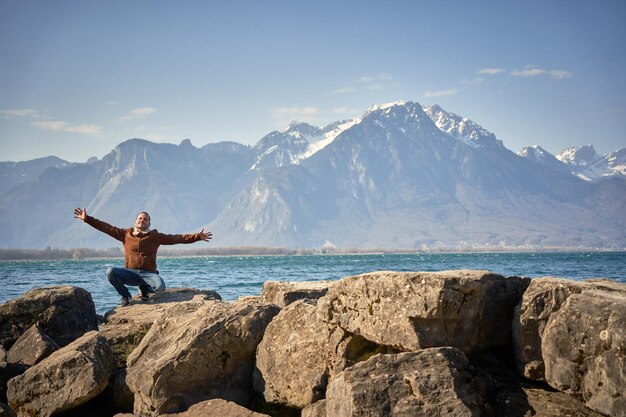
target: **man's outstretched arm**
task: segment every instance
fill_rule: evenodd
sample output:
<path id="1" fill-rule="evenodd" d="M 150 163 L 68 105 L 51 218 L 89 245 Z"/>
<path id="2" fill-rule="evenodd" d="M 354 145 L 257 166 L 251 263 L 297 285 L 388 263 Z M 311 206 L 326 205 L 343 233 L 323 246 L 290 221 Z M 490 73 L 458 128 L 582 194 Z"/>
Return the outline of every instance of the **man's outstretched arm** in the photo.
<path id="1" fill-rule="evenodd" d="M 83 221 L 98 230 L 109 235 L 115 239 L 123 242 L 126 231 L 125 230 L 111 225 L 107 223 L 88 215 L 85 208 L 74 208 L 74 217 Z"/>

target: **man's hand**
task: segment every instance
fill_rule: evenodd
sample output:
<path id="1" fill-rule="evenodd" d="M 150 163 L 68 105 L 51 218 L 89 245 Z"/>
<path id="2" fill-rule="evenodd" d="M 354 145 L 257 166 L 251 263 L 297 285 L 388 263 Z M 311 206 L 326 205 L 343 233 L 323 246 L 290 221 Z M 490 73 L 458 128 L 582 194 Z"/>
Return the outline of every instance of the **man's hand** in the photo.
<path id="1" fill-rule="evenodd" d="M 201 240 L 209 242 L 208 241 L 211 239 L 212 239 L 212 233 L 208 231 L 206 232 L 205 233 L 203 228 L 202 228 L 199 233 L 201 237 Z"/>
<path id="2" fill-rule="evenodd" d="M 83 220 L 84 222 L 87 215 L 87 213 L 85 208 L 81 209 L 82 208 L 75 208 L 74 211 L 74 218 L 77 218 Z"/>

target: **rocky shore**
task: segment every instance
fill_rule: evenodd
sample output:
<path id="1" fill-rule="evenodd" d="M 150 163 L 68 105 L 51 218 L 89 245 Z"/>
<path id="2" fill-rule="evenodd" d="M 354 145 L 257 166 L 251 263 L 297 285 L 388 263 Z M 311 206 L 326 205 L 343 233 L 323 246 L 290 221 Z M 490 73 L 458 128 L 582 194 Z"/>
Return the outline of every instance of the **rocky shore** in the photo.
<path id="1" fill-rule="evenodd" d="M 145 301 L 133 300 L 130 306 L 114 308 L 103 317 L 97 316 L 91 296 L 85 289 L 67 286 L 36 289 L 0 306 L 0 416 L 233 417 L 465 416 L 510 417 L 535 416 L 603 416 L 626 417 L 626 285 L 607 280 L 573 281 L 549 277 L 542 278 L 506 277 L 484 271 L 463 271 L 436 272 L 374 272 L 330 282 L 266 282 L 260 295 L 224 303 L 215 291 L 172 288 Z"/>

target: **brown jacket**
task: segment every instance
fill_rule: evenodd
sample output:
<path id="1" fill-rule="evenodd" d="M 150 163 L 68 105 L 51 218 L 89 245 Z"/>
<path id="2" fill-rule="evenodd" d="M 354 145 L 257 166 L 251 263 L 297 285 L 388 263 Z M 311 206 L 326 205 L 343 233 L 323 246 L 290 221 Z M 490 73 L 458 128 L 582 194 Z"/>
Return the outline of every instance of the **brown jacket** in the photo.
<path id="1" fill-rule="evenodd" d="M 192 243 L 203 239 L 199 233 L 170 235 L 161 233 L 156 230 L 152 230 L 140 236 L 133 236 L 133 228 L 119 228 L 90 216 L 86 216 L 85 222 L 98 230 L 107 234 L 123 243 L 125 256 L 125 267 L 131 269 L 140 269 L 150 271 L 157 271 L 156 258 L 157 252 L 160 245 L 170 245 L 184 243 Z"/>

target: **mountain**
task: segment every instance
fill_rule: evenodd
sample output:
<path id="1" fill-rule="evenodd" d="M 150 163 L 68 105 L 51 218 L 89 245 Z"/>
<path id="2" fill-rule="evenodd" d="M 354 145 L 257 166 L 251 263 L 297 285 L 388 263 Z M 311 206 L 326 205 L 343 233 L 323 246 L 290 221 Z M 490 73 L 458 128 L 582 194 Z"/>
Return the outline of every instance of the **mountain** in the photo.
<path id="1" fill-rule="evenodd" d="M 491 135 L 480 129 L 464 130 L 457 120 L 447 120 L 454 135 L 440 129 L 442 118 L 431 119 L 417 103 L 394 103 L 390 105 L 373 107 L 359 121 L 336 137 L 333 142 L 299 164 L 259 176 L 238 194 L 209 227 L 224 238 L 226 245 L 249 244 L 315 246 L 327 241 L 339 247 L 421 247 L 495 244 L 516 245 L 570 245 L 605 246 L 624 241 L 624 215 L 609 209 L 605 211 L 618 219 L 621 228 L 613 229 L 614 222 L 598 216 L 606 214 L 601 206 L 596 213 L 587 200 L 594 192 L 593 187 L 566 172 L 556 173 L 506 149 Z M 626 208 L 622 182 L 616 185 L 615 205 Z"/>
<path id="2" fill-rule="evenodd" d="M 526 158 L 543 167 L 562 174 L 570 172 L 570 167 L 565 163 L 559 160 L 555 156 L 538 145 L 531 146 L 525 147 L 517 153 L 520 156 Z"/>
<path id="3" fill-rule="evenodd" d="M 35 179 L 45 170 L 49 168 L 63 168 L 72 164 L 55 156 L 49 156 L 28 161 L 18 162 L 0 162 L 0 195 L 8 191 L 17 185 L 26 183 Z"/>
<path id="4" fill-rule="evenodd" d="M 250 147 L 234 143 L 211 144 L 199 149 L 186 140 L 179 145 L 153 143 L 139 139 L 131 139 L 119 145 L 101 160 L 87 164 L 75 164 L 62 168 L 49 168 L 37 178 L 0 196 L 1 247 L 108 247 L 118 245 L 111 238 L 84 227 L 70 216 L 70 208 L 78 206 L 86 207 L 88 212 L 112 224 L 124 227 L 131 226 L 137 212 L 147 210 L 155 220 L 153 226 L 166 232 L 192 230 L 218 213 L 229 194 L 248 169 L 254 158 Z"/>
<path id="5" fill-rule="evenodd" d="M 322 129 L 304 123 L 292 122 L 285 131 L 274 131 L 264 137 L 253 147 L 258 156 L 250 170 L 269 169 L 296 164 L 312 155 L 334 140 L 341 132 L 352 125 L 354 121 L 346 121 L 342 122 L 336 122 L 329 125 Z"/>
<path id="6" fill-rule="evenodd" d="M 597 154 L 592 144 L 583 146 L 567 148 L 557 155 L 556 158 L 565 164 L 570 170 L 574 174 L 585 180 L 591 181 L 613 176 L 617 176 L 626 177 L 626 148 L 620 149 L 605 156 Z"/>
<path id="7" fill-rule="evenodd" d="M 71 213 L 75 206 L 87 207 L 88 213 L 118 226 L 130 226 L 137 211 L 150 211 L 154 227 L 166 233 L 182 233 L 205 227 L 214 232 L 213 246 L 264 246 L 366 248 L 455 248 L 485 246 L 520 247 L 548 247 L 553 246 L 615 248 L 626 248 L 626 178 L 617 174 L 600 181 L 587 181 L 571 173 L 571 165 L 559 160 L 538 146 L 527 148 L 519 155 L 505 148 L 495 135 L 470 120 L 444 110 L 438 106 L 424 107 L 411 101 L 372 106 L 363 116 L 319 128 L 303 123 L 293 123 L 285 130 L 268 133 L 253 148 L 229 141 L 196 148 L 186 139 L 178 145 L 153 143 L 136 138 L 122 143 L 100 160 L 49 168 L 0 194 L 0 247 L 115 247 L 118 243 L 73 219 Z M 620 166 L 623 151 L 617 151 L 610 160 L 614 169 Z"/>

